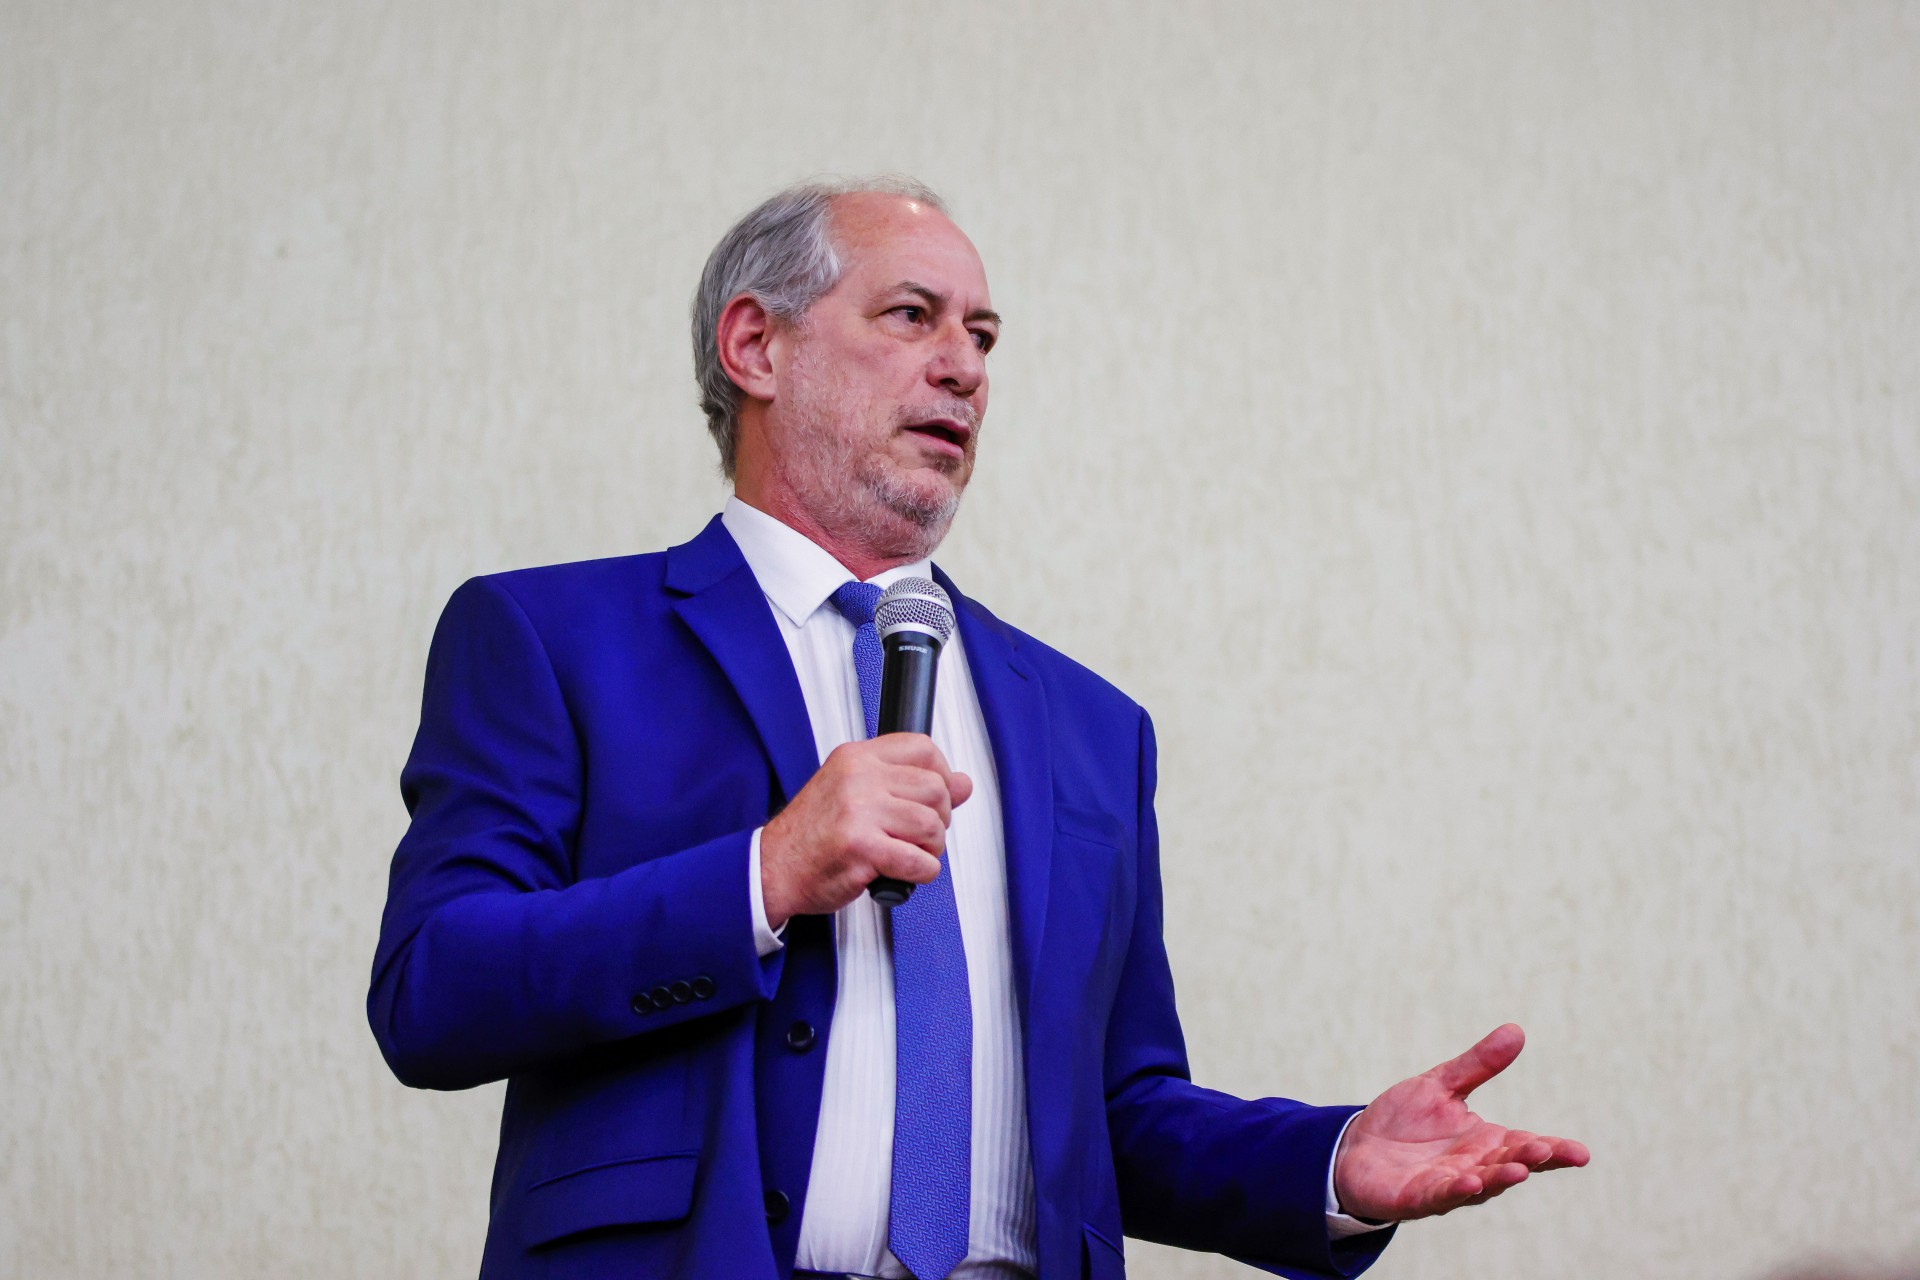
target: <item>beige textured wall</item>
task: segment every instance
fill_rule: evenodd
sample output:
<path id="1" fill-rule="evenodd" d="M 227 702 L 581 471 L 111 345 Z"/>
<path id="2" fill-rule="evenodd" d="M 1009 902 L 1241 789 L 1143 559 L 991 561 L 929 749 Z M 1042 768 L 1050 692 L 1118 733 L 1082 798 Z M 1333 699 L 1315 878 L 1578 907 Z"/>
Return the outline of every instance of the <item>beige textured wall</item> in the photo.
<path id="1" fill-rule="evenodd" d="M 1534 1042 L 1487 1112 L 1590 1139 L 1595 1166 L 1402 1235 L 1379 1276 L 1751 1277 L 1816 1250 L 1881 1261 L 1920 1255 L 1920 7 L 1882 3 L 891 4 L 39 3 L 0 1 L 0 1108 L 0 1273 L 39 1277 L 457 1277 L 476 1267 L 498 1093 L 410 1094 L 385 1075 L 360 1012 L 427 640 L 440 603 L 471 572 L 662 546 L 690 534 L 723 497 L 693 405 L 682 316 L 700 260 L 728 221 L 768 189 L 809 172 L 903 168 L 946 188 L 983 250 L 1007 326 L 981 472 L 945 561 L 964 586 L 1140 696 L 1161 725 L 1170 935 L 1197 1072 L 1214 1084 L 1328 1100 L 1364 1097 L 1513 1017 Z M 1135 1245 L 1143 1277 L 1240 1275 L 1227 1263 Z"/>

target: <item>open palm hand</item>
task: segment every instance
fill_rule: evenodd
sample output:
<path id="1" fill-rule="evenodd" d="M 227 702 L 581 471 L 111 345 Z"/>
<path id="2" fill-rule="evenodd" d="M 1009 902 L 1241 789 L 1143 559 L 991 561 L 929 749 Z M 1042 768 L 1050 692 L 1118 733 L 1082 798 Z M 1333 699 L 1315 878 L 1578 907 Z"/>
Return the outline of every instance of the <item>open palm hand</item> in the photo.
<path id="1" fill-rule="evenodd" d="M 1372 1102 L 1349 1126 L 1335 1162 L 1335 1189 L 1343 1211 L 1362 1218 L 1397 1221 L 1442 1214 L 1464 1205 L 1480 1204 L 1525 1180 L 1531 1172 L 1586 1165 L 1588 1148 L 1576 1141 L 1505 1128 L 1481 1119 L 1465 1105 L 1470 1093 L 1512 1063 L 1525 1043 L 1521 1028 L 1510 1023 L 1495 1030 L 1464 1054 L 1391 1087 Z"/>

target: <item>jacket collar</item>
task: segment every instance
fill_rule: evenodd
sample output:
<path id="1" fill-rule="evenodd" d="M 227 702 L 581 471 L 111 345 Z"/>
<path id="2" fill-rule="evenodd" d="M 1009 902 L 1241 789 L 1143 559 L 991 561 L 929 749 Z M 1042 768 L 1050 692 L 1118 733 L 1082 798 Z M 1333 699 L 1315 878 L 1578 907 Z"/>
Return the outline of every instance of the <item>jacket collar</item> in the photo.
<path id="1" fill-rule="evenodd" d="M 674 610 L 715 659 L 745 707 L 766 750 L 786 799 L 791 799 L 819 767 L 805 703 L 792 663 L 761 587 L 718 515 L 692 540 L 668 550 L 665 581 Z"/>

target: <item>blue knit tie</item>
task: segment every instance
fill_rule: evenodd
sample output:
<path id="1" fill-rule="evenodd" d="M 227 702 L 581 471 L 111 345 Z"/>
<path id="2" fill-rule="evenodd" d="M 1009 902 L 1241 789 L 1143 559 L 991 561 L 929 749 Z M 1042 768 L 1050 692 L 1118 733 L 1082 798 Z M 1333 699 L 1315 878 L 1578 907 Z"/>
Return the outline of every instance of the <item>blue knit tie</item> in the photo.
<path id="1" fill-rule="evenodd" d="M 943 1280 L 968 1254 L 971 1135 L 971 1011 L 964 950 L 949 866 L 943 853 L 940 875 L 890 912 L 896 1005 L 896 1093 L 889 1236 L 891 1251 L 919 1280 Z M 880 587 L 849 581 L 836 590 L 831 601 L 856 626 L 853 655 L 869 737 L 877 734 L 883 652 L 872 618 Z"/>

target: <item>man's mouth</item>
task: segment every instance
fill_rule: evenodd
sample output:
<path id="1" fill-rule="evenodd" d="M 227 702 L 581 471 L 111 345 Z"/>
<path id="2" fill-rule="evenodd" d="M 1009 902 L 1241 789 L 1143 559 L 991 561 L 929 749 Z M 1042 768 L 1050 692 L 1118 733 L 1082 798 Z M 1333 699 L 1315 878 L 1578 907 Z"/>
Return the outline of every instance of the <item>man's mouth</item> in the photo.
<path id="1" fill-rule="evenodd" d="M 907 424 L 905 430 L 927 439 L 940 442 L 957 455 L 963 456 L 974 431 L 972 426 L 955 418 L 937 417 L 923 421 Z"/>

